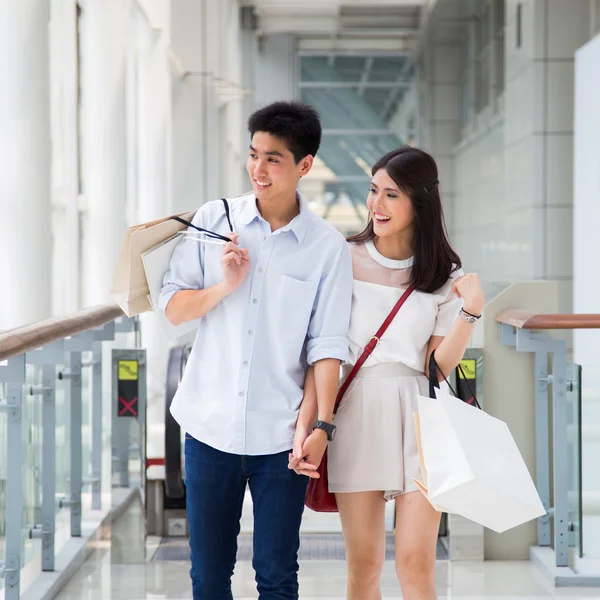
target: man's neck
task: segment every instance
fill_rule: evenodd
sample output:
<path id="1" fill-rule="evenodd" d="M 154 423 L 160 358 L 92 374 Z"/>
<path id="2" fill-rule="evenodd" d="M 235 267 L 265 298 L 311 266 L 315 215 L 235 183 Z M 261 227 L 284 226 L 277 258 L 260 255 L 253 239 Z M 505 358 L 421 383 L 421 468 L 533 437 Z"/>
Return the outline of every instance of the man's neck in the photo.
<path id="1" fill-rule="evenodd" d="M 289 224 L 300 212 L 299 201 L 295 192 L 294 195 L 283 198 L 274 199 L 268 202 L 257 198 L 257 208 L 263 219 L 269 223 L 273 232 Z"/>

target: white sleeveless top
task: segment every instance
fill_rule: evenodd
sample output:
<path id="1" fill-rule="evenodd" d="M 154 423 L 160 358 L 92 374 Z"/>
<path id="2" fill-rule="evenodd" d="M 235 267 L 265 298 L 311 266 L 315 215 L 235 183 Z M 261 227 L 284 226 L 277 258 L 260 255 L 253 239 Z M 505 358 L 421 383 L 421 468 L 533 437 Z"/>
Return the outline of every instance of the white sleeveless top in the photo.
<path id="1" fill-rule="evenodd" d="M 424 373 L 428 343 L 432 336 L 446 336 L 453 326 L 463 302 L 452 291 L 452 282 L 463 274 L 462 270 L 456 270 L 441 288 L 433 293 L 413 292 L 398 313 L 382 337 L 381 341 L 364 365 L 368 367 L 376 364 L 398 362 Z M 408 286 L 413 258 L 403 261 L 389 259 L 380 254 L 371 240 L 365 243 L 349 243 L 353 264 L 353 294 L 351 320 L 349 329 L 350 363 L 354 365 L 365 346 L 381 325 Z"/>

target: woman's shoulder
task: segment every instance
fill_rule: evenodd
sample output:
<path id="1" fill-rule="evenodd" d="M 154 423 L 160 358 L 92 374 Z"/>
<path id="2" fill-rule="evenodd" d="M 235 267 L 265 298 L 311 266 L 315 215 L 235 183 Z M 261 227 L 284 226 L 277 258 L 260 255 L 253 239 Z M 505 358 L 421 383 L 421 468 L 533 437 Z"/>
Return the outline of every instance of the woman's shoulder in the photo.
<path id="1" fill-rule="evenodd" d="M 453 293 L 452 287 L 455 281 L 459 278 L 464 275 L 464 271 L 457 265 L 453 265 L 453 269 L 450 274 L 447 281 L 433 294 L 438 297 L 439 301 L 443 301 L 449 298 Z"/>

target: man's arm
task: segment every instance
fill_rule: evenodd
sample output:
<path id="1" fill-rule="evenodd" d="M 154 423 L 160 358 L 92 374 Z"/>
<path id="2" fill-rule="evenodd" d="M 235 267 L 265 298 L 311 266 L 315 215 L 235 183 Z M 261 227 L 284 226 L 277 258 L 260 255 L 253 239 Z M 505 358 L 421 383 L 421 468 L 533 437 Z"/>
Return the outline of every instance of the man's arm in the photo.
<path id="1" fill-rule="evenodd" d="M 219 303 L 238 288 L 244 281 L 247 275 L 250 263 L 247 249 L 237 248 L 238 238 L 237 234 L 231 234 L 232 242 L 225 245 L 221 258 L 221 263 L 223 271 L 223 281 L 206 289 L 183 289 L 175 292 L 168 301 L 164 313 L 173 325 L 178 325 L 188 321 L 200 318 L 212 311 Z"/>
<path id="2" fill-rule="evenodd" d="M 339 381 L 340 362 L 348 357 L 348 341 L 347 336 L 350 316 L 352 293 L 352 268 L 350 254 L 347 245 L 344 241 L 338 248 L 336 254 L 328 263 L 328 268 L 321 279 L 315 310 L 309 325 L 307 350 L 308 362 L 314 366 L 314 384 L 317 402 L 317 418 L 328 423 L 333 421 L 333 412 Z M 327 445 L 327 433 L 321 429 L 316 429 L 307 438 L 300 453 L 295 453 L 289 465 L 308 476 L 316 476 L 298 469 L 301 457 L 316 468 L 320 464 Z"/>

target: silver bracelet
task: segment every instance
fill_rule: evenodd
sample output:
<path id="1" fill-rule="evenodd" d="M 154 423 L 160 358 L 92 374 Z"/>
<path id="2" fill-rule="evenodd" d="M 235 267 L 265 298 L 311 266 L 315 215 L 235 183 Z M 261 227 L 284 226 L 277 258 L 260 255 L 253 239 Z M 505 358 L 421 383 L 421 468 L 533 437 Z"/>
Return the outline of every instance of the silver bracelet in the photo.
<path id="1" fill-rule="evenodd" d="M 469 313 L 462 308 L 461 308 L 458 315 L 468 323 L 471 324 L 475 324 L 480 320 L 481 316 L 476 316 Z"/>

